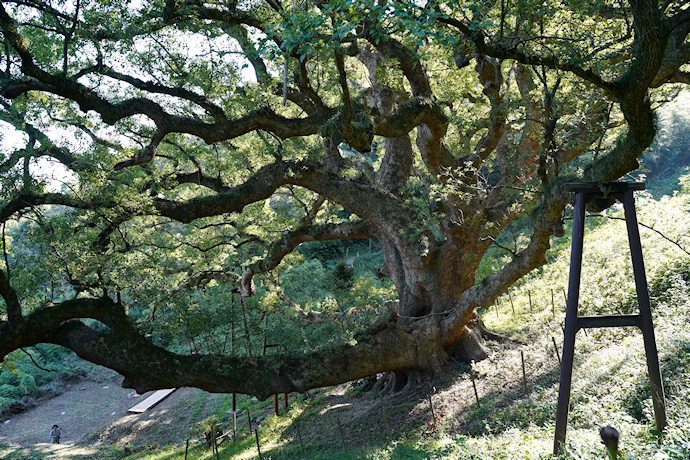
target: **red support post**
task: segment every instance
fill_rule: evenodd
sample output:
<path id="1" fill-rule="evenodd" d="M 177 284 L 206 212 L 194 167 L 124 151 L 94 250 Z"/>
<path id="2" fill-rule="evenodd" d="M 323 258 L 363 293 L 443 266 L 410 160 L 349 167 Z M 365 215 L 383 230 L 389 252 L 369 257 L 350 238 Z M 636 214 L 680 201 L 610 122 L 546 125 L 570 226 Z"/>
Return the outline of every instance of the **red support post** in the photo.
<path id="1" fill-rule="evenodd" d="M 278 400 L 278 396 L 276 393 L 274 396 L 274 412 L 276 416 L 279 414 Z"/>
<path id="2" fill-rule="evenodd" d="M 288 393 L 284 393 L 284 407 L 287 411 L 288 407 Z"/>

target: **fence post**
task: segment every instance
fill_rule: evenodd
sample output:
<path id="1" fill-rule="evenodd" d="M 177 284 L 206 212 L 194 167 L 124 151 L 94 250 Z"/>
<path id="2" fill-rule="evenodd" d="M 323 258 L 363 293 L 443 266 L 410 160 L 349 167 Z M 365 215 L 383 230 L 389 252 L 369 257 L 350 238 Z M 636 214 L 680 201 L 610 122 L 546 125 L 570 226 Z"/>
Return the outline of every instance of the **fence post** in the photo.
<path id="1" fill-rule="evenodd" d="M 388 438 L 391 439 L 392 437 L 392 432 L 389 424 L 388 421 L 385 410 L 385 407 L 382 407 L 382 413 L 385 425 L 386 425 L 388 433 Z"/>
<path id="2" fill-rule="evenodd" d="M 340 435 L 343 448 L 344 449 L 346 449 L 346 447 L 343 429 L 342 428 L 341 422 L 339 417 L 336 417 L 336 421 L 338 426 L 339 432 Z"/>
<path id="3" fill-rule="evenodd" d="M 528 297 L 529 303 L 530 313 L 533 313 L 533 307 L 531 295 L 531 291 L 529 289 L 528 292 Z"/>
<path id="4" fill-rule="evenodd" d="M 527 383 L 526 372 L 524 354 L 522 350 L 521 351 L 522 370 L 523 378 L 523 384 L 525 393 L 528 394 L 528 387 Z"/>
<path id="5" fill-rule="evenodd" d="M 305 455 L 305 451 L 302 439 L 300 424 L 299 420 L 296 420 L 296 424 L 301 451 L 303 458 Z"/>
<path id="6" fill-rule="evenodd" d="M 259 438 L 258 431 L 258 426 L 257 429 L 253 432 L 255 432 L 256 441 L 258 454 L 260 460 L 262 459 L 262 456 L 260 448 Z"/>
<path id="7" fill-rule="evenodd" d="M 475 396 L 477 404 L 479 409 L 481 409 L 480 398 L 479 400 L 478 392 L 475 381 L 474 372 L 471 366 L 470 369 L 470 376 Z"/>
<path id="8" fill-rule="evenodd" d="M 552 336 L 553 346 L 554 344 L 555 353 L 559 363 L 559 367 L 560 367 L 562 363 L 559 351 L 555 337 Z"/>

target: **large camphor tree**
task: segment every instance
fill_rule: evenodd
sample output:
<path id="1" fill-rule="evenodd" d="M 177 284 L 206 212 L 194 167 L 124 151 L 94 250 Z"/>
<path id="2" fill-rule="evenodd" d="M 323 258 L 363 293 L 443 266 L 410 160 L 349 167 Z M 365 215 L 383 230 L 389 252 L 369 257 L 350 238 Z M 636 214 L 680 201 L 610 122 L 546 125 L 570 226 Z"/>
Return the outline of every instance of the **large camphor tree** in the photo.
<path id="1" fill-rule="evenodd" d="M 655 108 L 690 81 L 690 8 L 686 0 L 485 0 L 331 0 L 14 0 L 0 3 L 0 106 L 4 136 L 0 169 L 0 220 L 2 231 L 0 357 L 41 342 L 63 345 L 88 360 L 124 374 L 124 384 L 140 391 L 187 385 L 215 392 L 239 392 L 263 397 L 280 392 L 302 391 L 386 372 L 398 388 L 411 376 L 441 370 L 449 358 L 480 359 L 483 352 L 475 309 L 489 305 L 516 280 L 545 263 L 552 236 L 562 236 L 568 195 L 564 184 L 574 181 L 611 182 L 638 168 L 637 158 L 655 137 Z M 346 266 L 333 278 L 335 299 L 299 303 L 284 284 L 294 270 L 318 270 L 298 252 L 304 242 L 370 240 L 385 258 L 379 274 L 387 279 L 395 298 L 370 293 L 387 282 L 371 277 L 369 294 L 357 297 L 334 281 L 349 280 Z M 334 319 L 341 304 L 337 292 L 351 299 L 347 321 Z M 60 181 L 46 178 L 47 164 L 62 172 Z M 519 223 L 520 237 L 511 241 L 505 234 Z"/>

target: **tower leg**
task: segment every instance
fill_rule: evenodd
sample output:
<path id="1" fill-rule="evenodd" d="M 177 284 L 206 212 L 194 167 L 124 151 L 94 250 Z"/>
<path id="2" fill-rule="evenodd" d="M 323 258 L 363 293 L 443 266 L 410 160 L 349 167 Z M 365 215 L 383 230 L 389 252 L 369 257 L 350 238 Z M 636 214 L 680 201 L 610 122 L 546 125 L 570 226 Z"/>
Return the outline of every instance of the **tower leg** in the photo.
<path id="1" fill-rule="evenodd" d="M 653 403 L 657 431 L 663 431 L 666 423 L 665 401 L 654 331 L 648 290 L 643 259 L 638 225 L 634 203 L 633 192 L 628 190 L 623 197 L 623 201 L 630 248 L 640 314 L 640 327 L 642 331 Z"/>
<path id="2" fill-rule="evenodd" d="M 571 259 L 565 325 L 563 351 L 556 418 L 556 423 L 554 443 L 554 455 L 562 449 L 565 442 L 572 375 L 572 369 L 574 358 L 575 339 L 578 328 L 577 320 L 583 246 L 585 209 L 586 201 L 584 192 L 576 193 L 575 202 Z"/>

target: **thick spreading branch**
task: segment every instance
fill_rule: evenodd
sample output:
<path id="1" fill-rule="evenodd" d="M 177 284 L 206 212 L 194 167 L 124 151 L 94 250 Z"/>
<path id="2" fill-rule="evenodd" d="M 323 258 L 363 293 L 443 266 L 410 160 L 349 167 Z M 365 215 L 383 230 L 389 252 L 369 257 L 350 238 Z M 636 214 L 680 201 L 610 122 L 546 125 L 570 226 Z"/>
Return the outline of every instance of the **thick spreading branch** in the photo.
<path id="1" fill-rule="evenodd" d="M 310 225 L 298 228 L 290 232 L 271 245 L 267 251 L 268 255 L 262 260 L 244 268 L 242 277 L 243 289 L 247 292 L 253 291 L 250 284 L 254 275 L 267 272 L 278 266 L 283 259 L 302 243 L 312 241 L 328 241 L 358 239 L 369 239 L 373 237 L 364 221 L 357 221 L 334 224 Z"/>
<path id="2" fill-rule="evenodd" d="M 105 205 L 105 201 L 98 201 L 86 202 L 73 196 L 59 193 L 47 193 L 45 194 L 21 194 L 12 199 L 5 201 L 0 209 L 0 223 L 4 223 L 22 210 L 36 206 L 49 204 L 54 205 L 61 205 L 73 208 L 82 209 L 90 209 Z"/>
<path id="3" fill-rule="evenodd" d="M 0 294 L 5 302 L 7 313 L 7 327 L 15 330 L 20 326 L 22 321 L 21 310 L 21 306 L 15 291 L 10 285 L 9 281 L 4 270 L 0 270 Z"/>
<path id="4" fill-rule="evenodd" d="M 188 223 L 198 218 L 222 215 L 226 213 L 239 212 L 246 206 L 252 203 L 269 198 L 279 187 L 287 184 L 287 176 L 290 170 L 288 164 L 281 162 L 277 162 L 262 167 L 247 180 L 243 183 L 235 187 L 226 189 L 216 194 L 191 199 L 181 203 L 165 199 L 158 198 L 154 200 L 155 208 L 164 216 L 181 222 Z M 194 174 L 188 177 L 194 182 Z M 206 184 L 210 187 L 215 184 Z"/>
<path id="5" fill-rule="evenodd" d="M 6 323 L 0 324 L 0 356 L 5 356 L 13 350 L 43 342 L 58 344 L 70 348 L 82 358 L 115 370 L 126 378 L 122 386 L 134 388 L 140 392 L 156 389 L 183 386 L 192 386 L 212 392 L 251 394 L 263 399 L 273 394 L 306 390 L 350 381 L 383 371 L 405 369 L 410 370 L 428 368 L 429 358 L 426 350 L 436 335 L 432 331 L 435 327 L 433 317 L 411 329 L 406 329 L 391 323 L 380 328 L 369 338 L 353 346 L 343 345 L 339 349 L 307 354 L 302 358 L 281 354 L 264 357 L 245 358 L 220 355 L 179 355 L 153 345 L 127 316 L 123 305 L 115 303 L 107 298 L 80 299 L 43 307 L 25 316 L 26 324 L 21 333 L 8 328 Z M 76 320 L 80 318 L 93 318 L 108 326 L 109 332 L 97 331 Z M 333 360 L 332 356 L 346 356 L 348 360 Z"/>
<path id="6" fill-rule="evenodd" d="M 480 29 L 472 28 L 460 20 L 451 17 L 439 18 L 439 21 L 453 27 L 472 40 L 479 52 L 497 59 L 511 59 L 525 65 L 537 67 L 544 66 L 550 68 L 569 72 L 614 94 L 614 85 L 610 82 L 605 80 L 594 70 L 585 68 L 555 54 L 547 55 L 542 55 L 535 52 L 527 52 L 503 42 L 499 42 L 489 37 Z"/>

